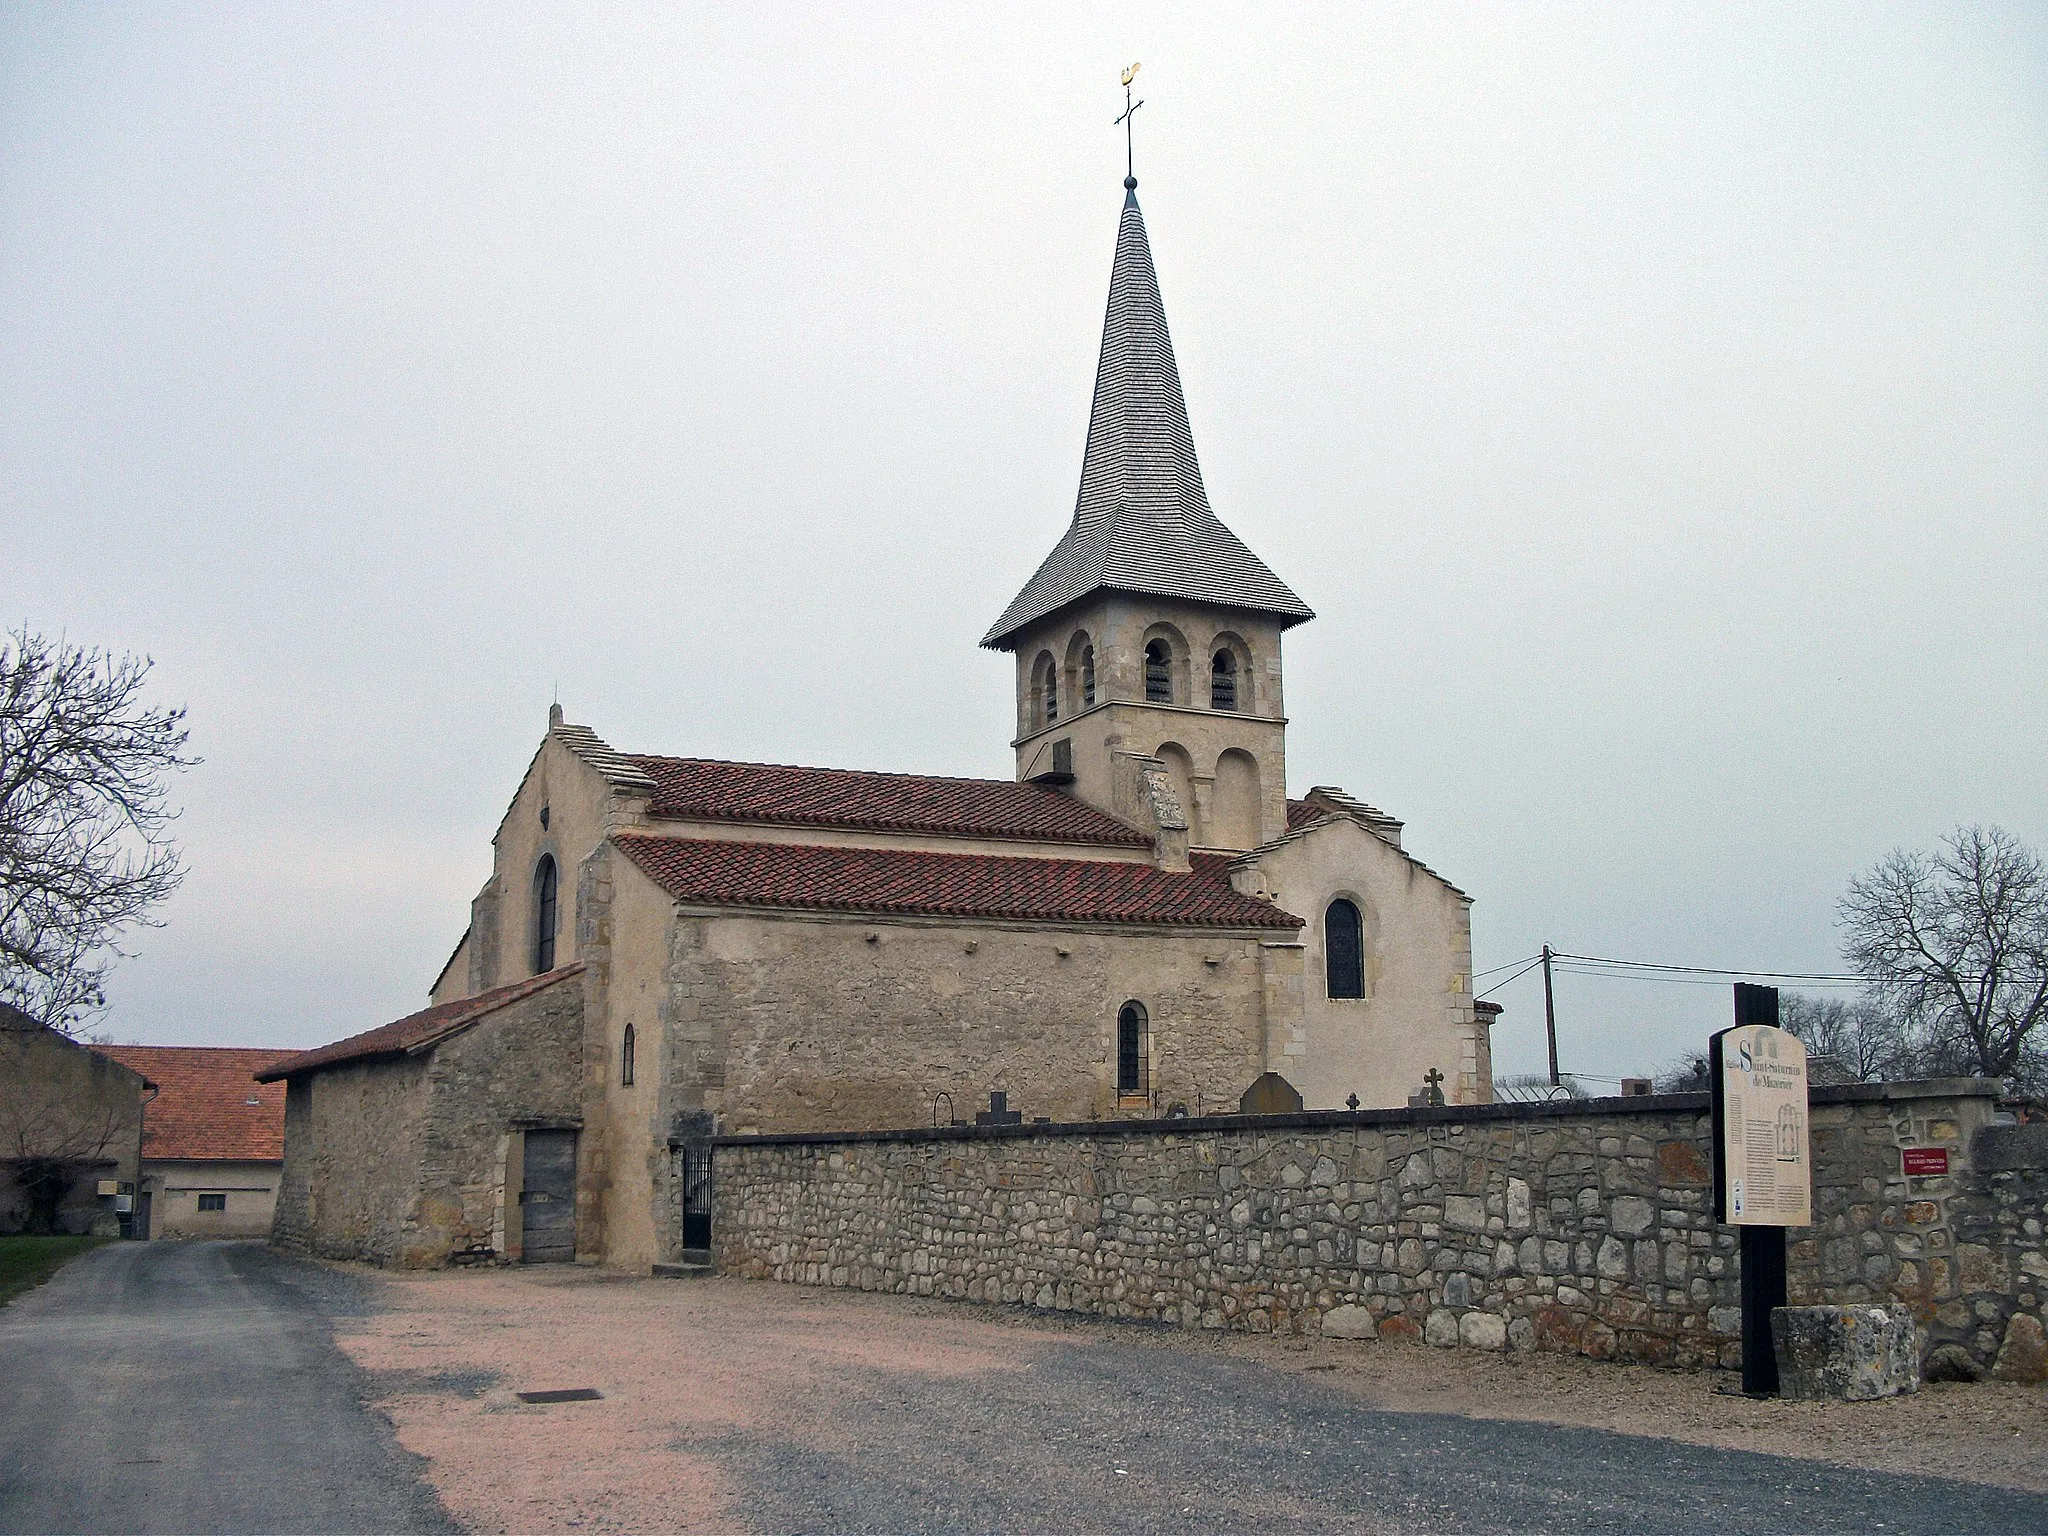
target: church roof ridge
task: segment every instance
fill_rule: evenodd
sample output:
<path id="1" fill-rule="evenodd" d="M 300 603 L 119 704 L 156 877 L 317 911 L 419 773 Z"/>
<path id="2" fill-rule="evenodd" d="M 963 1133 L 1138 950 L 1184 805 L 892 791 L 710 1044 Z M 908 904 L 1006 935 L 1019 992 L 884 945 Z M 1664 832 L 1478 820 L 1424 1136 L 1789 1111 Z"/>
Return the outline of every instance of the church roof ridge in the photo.
<path id="1" fill-rule="evenodd" d="M 1176 873 L 1139 863 L 1033 856 L 692 839 L 619 832 L 611 841 L 666 892 L 679 901 L 715 906 L 1056 923 L 1097 923 L 1241 930 L 1299 929 L 1304 921 L 1264 899 L 1240 893 L 1230 885 L 1223 864 Z"/>
<path id="2" fill-rule="evenodd" d="M 1339 790 L 1338 794 L 1359 809 L 1330 809 L 1307 800 L 1289 799 L 1286 831 L 1227 861 L 1231 868 L 1253 869 L 1262 857 L 1278 849 L 1326 829 L 1333 823 L 1350 822 L 1378 839 L 1416 870 L 1439 882 L 1452 894 L 1469 903 L 1471 895 L 1403 847 L 1399 841 L 1386 835 L 1385 828 L 1399 829 L 1405 824 Z M 1309 792 L 1313 794 L 1332 788 L 1318 785 Z"/>
<path id="3" fill-rule="evenodd" d="M 565 723 L 556 719 L 551 721 L 549 735 L 598 772 L 613 787 L 634 795 L 652 795 L 655 791 L 655 782 L 636 765 L 630 755 L 619 753 L 587 726 Z"/>
<path id="4" fill-rule="evenodd" d="M 1009 780 L 633 754 L 625 759 L 654 786 L 648 811 L 657 818 L 745 822 L 1150 849 L 1152 840 L 1143 832 L 1057 789 Z"/>
<path id="5" fill-rule="evenodd" d="M 1126 184 L 1079 490 L 1072 522 L 1042 565 L 980 644 L 1000 650 L 1024 627 L 1099 589 L 1182 598 L 1275 615 L 1288 625 L 1315 617 L 1312 610 L 1215 516 L 1206 496 L 1141 209 L 1133 186 Z"/>

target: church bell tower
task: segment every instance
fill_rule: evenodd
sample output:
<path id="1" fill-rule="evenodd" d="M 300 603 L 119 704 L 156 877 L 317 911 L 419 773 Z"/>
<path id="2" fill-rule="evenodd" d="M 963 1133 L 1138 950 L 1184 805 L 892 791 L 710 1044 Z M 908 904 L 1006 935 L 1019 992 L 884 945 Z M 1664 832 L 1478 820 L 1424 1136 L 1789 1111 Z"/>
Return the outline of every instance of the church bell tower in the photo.
<path id="1" fill-rule="evenodd" d="M 1313 617 L 1312 611 L 1215 517 L 1206 497 L 1133 175 L 1127 176 L 1079 495 L 1071 524 L 1043 564 L 980 643 L 1017 657 L 1017 778 L 1057 784 L 1096 807 L 1131 820 L 1135 786 L 1147 777 L 1171 781 L 1194 849 L 1245 851 L 1286 831 L 1285 723 L 1281 655 L 1282 632 Z"/>

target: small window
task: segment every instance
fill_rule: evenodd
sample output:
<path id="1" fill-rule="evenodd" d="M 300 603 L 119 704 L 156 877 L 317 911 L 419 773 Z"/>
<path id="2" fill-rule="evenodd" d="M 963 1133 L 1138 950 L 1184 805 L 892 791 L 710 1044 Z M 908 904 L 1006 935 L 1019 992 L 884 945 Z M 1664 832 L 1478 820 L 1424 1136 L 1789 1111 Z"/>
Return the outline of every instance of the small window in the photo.
<path id="1" fill-rule="evenodd" d="M 226 1192 L 216 1192 L 212 1193 L 199 1193 L 197 1197 L 197 1209 L 201 1212 L 225 1212 L 226 1204 Z"/>
<path id="2" fill-rule="evenodd" d="M 1135 1001 L 1122 1006 L 1117 1019 L 1117 1090 L 1120 1095 L 1141 1095 L 1147 1092 L 1147 1017 L 1145 1008 Z"/>
<path id="3" fill-rule="evenodd" d="M 1221 711 L 1236 711 L 1238 707 L 1238 685 L 1236 659 L 1232 652 L 1226 649 L 1217 652 L 1213 658 L 1211 686 L 1211 708 Z"/>
<path id="4" fill-rule="evenodd" d="M 1171 662 L 1169 648 L 1164 640 L 1155 640 L 1147 644 L 1145 651 L 1145 695 L 1147 703 L 1172 703 Z"/>
<path id="5" fill-rule="evenodd" d="M 1041 728 L 1059 719 L 1058 679 L 1058 667 L 1049 651 L 1040 654 L 1032 668 L 1031 696 L 1029 706 L 1032 717 L 1029 723 L 1032 729 Z"/>
<path id="6" fill-rule="evenodd" d="M 1093 707 L 1096 702 L 1095 660 L 1092 645 L 1083 648 L 1080 670 L 1080 685 L 1083 707 Z"/>
<path id="7" fill-rule="evenodd" d="M 533 968 L 535 975 L 554 969 L 558 920 L 558 870 L 552 856 L 543 855 L 537 868 L 535 879 L 535 921 L 533 955 Z"/>
<path id="8" fill-rule="evenodd" d="M 633 1086 L 635 1082 L 635 1061 L 636 1039 L 634 1026 L 629 1022 L 624 1028 L 621 1052 L 620 1082 L 624 1086 Z"/>
<path id="9" fill-rule="evenodd" d="M 1329 903 L 1325 917 L 1326 988 L 1328 997 L 1335 999 L 1363 999 L 1364 990 L 1362 918 L 1357 905 L 1346 899 L 1340 898 Z"/>

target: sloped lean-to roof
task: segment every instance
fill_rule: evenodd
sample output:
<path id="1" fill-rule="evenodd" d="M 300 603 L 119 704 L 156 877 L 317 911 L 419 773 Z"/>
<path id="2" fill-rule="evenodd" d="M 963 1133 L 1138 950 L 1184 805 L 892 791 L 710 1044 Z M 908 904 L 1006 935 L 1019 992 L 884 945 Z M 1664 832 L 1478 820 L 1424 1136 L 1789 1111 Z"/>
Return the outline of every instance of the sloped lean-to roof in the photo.
<path id="1" fill-rule="evenodd" d="M 1134 181 L 1128 182 L 1117 242 L 1094 398 L 1074 519 L 1050 555 L 980 643 L 1001 650 L 1027 625 L 1097 590 L 1110 589 L 1221 604 L 1276 616 L 1287 626 L 1315 617 L 1312 610 L 1214 516 L 1207 499 Z"/>
<path id="2" fill-rule="evenodd" d="M 349 1062 L 417 1053 L 482 1020 L 489 1013 L 581 973 L 586 967 L 579 961 L 469 998 L 438 1005 L 325 1046 L 282 1057 L 256 1075 L 259 1082 L 278 1081 L 309 1070 Z"/>
<path id="3" fill-rule="evenodd" d="M 1030 783 L 634 755 L 628 761 L 655 784 L 649 810 L 656 817 L 779 824 L 1148 849 L 1152 842 L 1143 833 L 1057 790 Z"/>
<path id="4" fill-rule="evenodd" d="M 269 1049 L 149 1046 L 100 1046 L 99 1052 L 143 1075 L 160 1090 L 146 1107 L 143 1155 L 148 1160 L 278 1162 L 283 1156 L 285 1094 L 281 1084 L 259 1084 L 253 1075 L 292 1053 Z"/>
<path id="5" fill-rule="evenodd" d="M 666 838 L 624 833 L 613 840 L 621 851 L 676 900 L 701 905 L 993 919 L 1066 924 L 1102 923 L 1232 929 L 1298 929 L 1303 921 L 1268 902 L 1233 890 L 1221 862 L 1186 873 L 1161 872 L 1151 864 Z"/>

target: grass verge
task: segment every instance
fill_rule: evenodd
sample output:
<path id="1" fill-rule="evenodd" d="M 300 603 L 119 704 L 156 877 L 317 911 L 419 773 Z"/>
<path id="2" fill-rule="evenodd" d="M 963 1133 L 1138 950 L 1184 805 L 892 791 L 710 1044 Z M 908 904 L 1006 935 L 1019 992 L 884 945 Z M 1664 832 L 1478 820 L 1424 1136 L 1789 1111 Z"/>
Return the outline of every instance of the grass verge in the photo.
<path id="1" fill-rule="evenodd" d="M 88 1236 L 15 1236 L 0 1238 L 0 1307 L 45 1281 L 66 1263 L 88 1250 L 114 1239 Z"/>

